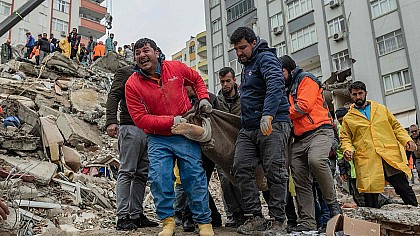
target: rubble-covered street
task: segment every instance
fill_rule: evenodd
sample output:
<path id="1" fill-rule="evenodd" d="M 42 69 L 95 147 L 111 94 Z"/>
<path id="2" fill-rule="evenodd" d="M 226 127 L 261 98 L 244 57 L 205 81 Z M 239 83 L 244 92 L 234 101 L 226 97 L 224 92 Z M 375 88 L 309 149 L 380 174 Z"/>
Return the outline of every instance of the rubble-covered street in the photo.
<path id="1" fill-rule="evenodd" d="M 110 53 L 87 68 L 59 53 L 53 53 L 46 58 L 41 66 L 34 66 L 31 62 L 13 60 L 6 64 L 0 65 L 0 100 L 3 111 L 4 122 L 0 129 L 0 194 L 7 202 L 11 211 L 7 221 L 0 223 L 0 235 L 156 235 L 160 228 L 145 228 L 130 232 L 119 232 L 115 230 L 115 185 L 119 164 L 117 150 L 117 139 L 108 137 L 104 130 L 106 97 L 116 70 L 128 64 L 123 60 L 119 59 L 116 53 Z M 399 235 L 403 234 L 420 235 L 420 221 L 419 208 L 391 205 L 379 210 L 360 208 L 354 211 L 354 204 L 348 195 L 339 194 L 341 204 L 344 204 L 346 214 L 354 218 L 366 220 L 382 224 L 381 231 L 383 235 Z M 226 221 L 219 183 L 214 177 L 210 184 L 210 190 L 221 213 Z M 155 220 L 153 200 L 147 187 L 144 205 L 145 214 Z M 236 235 L 235 228 L 215 228 L 216 235 Z M 177 235 L 195 235 L 198 233 L 183 233 L 182 228 L 178 226 Z M 415 183 L 414 188 L 420 201 L 420 192 L 419 183 Z M 393 190 L 389 189 L 388 195 L 396 196 Z"/>

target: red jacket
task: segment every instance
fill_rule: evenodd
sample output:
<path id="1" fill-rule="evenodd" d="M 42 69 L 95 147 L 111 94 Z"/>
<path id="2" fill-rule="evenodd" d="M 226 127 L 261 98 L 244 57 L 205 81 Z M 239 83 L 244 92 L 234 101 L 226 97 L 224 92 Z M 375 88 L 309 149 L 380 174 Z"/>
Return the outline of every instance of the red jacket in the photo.
<path id="1" fill-rule="evenodd" d="M 180 116 L 191 109 L 192 107 L 186 92 L 185 86 L 191 86 L 195 89 L 198 99 L 210 99 L 204 82 L 197 72 L 188 67 L 184 64 L 178 61 L 163 61 L 161 68 L 161 81 L 159 86 L 157 81 L 145 76 L 139 72 L 133 73 L 127 81 L 125 87 L 125 91 L 127 107 L 131 117 L 138 128 L 144 129 L 145 133 L 163 135 L 168 136 L 172 135 L 171 130 L 175 116 Z"/>

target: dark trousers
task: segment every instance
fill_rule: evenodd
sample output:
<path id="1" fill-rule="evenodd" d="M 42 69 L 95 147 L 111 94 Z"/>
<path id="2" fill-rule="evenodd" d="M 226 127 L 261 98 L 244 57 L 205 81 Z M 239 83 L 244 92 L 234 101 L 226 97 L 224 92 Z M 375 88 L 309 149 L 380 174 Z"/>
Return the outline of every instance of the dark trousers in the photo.
<path id="1" fill-rule="evenodd" d="M 256 182 L 254 171 L 261 162 L 267 179 L 270 194 L 268 204 L 270 215 L 276 220 L 282 222 L 286 219 L 285 208 L 286 204 L 288 173 L 286 166 L 286 156 L 291 127 L 290 123 L 286 122 L 276 122 L 272 124 L 273 129 L 272 133 L 268 136 L 263 135 L 260 129 L 252 130 L 248 130 L 240 129 L 236 143 L 236 147 L 233 166 L 235 179 L 236 179 L 242 196 L 244 213 L 262 216 L 262 212 L 261 203 L 259 198 L 260 194 Z"/>
<path id="2" fill-rule="evenodd" d="M 287 196 L 287 200 L 285 209 L 287 218 L 287 225 L 292 226 L 296 226 L 297 224 L 298 217 L 297 217 L 295 205 L 293 199 L 293 197 L 289 191 L 288 190 Z"/>
<path id="3" fill-rule="evenodd" d="M 31 54 L 33 50 L 33 47 L 35 46 L 27 46 L 27 51 L 24 56 L 24 58 L 29 58 L 29 57 Z"/>
<path id="4" fill-rule="evenodd" d="M 404 203 L 404 204 L 409 205 L 418 206 L 418 203 L 414 192 L 412 188 L 409 184 L 407 177 L 404 173 L 399 173 L 391 176 L 387 176 L 385 171 L 385 180 L 391 184 L 394 188 L 396 193 L 401 197 Z M 364 193 L 364 197 L 366 206 L 369 207 L 379 208 L 379 203 L 378 201 L 379 193 Z"/>
<path id="5" fill-rule="evenodd" d="M 72 59 L 76 57 L 77 53 L 77 48 L 73 48 L 72 46 L 71 50 L 70 59 Z"/>

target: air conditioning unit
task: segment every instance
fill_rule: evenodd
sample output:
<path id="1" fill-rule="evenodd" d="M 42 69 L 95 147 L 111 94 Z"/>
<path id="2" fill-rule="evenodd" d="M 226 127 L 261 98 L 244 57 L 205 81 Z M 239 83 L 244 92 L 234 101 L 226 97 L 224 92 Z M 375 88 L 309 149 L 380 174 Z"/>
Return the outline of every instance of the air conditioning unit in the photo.
<path id="1" fill-rule="evenodd" d="M 60 35 L 63 37 L 66 37 L 67 36 L 65 31 L 61 31 Z"/>
<path id="2" fill-rule="evenodd" d="M 276 26 L 278 27 L 274 27 L 273 30 L 274 35 L 280 35 L 283 31 L 284 27 L 282 26 Z"/>
<path id="3" fill-rule="evenodd" d="M 345 36 L 345 32 L 342 31 L 342 32 L 335 33 L 333 36 L 333 40 L 337 42 L 343 40 Z"/>
<path id="4" fill-rule="evenodd" d="M 339 6 L 339 4 L 338 0 L 331 0 L 329 3 L 330 8 L 332 9 Z"/>

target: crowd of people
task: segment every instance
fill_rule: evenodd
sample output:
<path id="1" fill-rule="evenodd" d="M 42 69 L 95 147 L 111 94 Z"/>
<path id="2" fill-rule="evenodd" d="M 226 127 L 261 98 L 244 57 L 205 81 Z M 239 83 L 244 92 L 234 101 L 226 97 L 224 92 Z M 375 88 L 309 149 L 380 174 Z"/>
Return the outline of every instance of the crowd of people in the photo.
<path id="1" fill-rule="evenodd" d="M 134 62 L 133 51 L 134 43 L 124 45 L 124 51 L 120 48 L 117 49 L 118 42 L 114 38 L 114 34 L 110 33 L 105 42 L 94 40 L 93 36 L 90 36 L 86 46 L 86 44 L 82 42 L 82 36 L 77 33 L 77 28 L 73 28 L 66 37 L 59 40 L 51 33 L 48 38 L 47 33 L 38 34 L 37 39 L 35 39 L 30 32 L 26 32 L 26 41 L 25 45 L 26 51 L 23 58 L 33 60 L 38 66 L 47 55 L 57 51 L 62 53 L 71 59 L 77 60 L 84 65 L 88 65 L 112 51 L 116 52 L 127 61 L 132 63 Z M 5 63 L 14 58 L 13 53 L 13 48 L 9 39 L 8 38 L 1 48 L 1 64 Z"/>
<path id="2" fill-rule="evenodd" d="M 351 102 L 333 112 L 329 109 L 323 94 L 324 89 L 317 77 L 299 68 L 291 57 L 286 55 L 280 58 L 264 39 L 259 38 L 250 28 L 240 27 L 229 37 L 242 68 L 240 87 L 236 82 L 235 71 L 229 67 L 222 68 L 218 74 L 222 90 L 216 95 L 209 93 L 199 74 L 181 62 L 165 60 L 163 54 L 153 40 L 146 38 L 139 39 L 133 46 L 135 66 L 122 68 L 116 74 L 107 103 L 107 134 L 119 139 L 121 167 L 117 181 L 117 230 L 127 230 L 158 225 L 154 221 L 147 219 L 142 212 L 142 204 L 145 187 L 148 180 L 153 195 L 158 219 L 162 221 L 163 228 L 159 236 L 174 236 L 176 225 L 182 225 L 184 231 L 194 231 L 197 223 L 201 236 L 214 235 L 213 228 L 222 226 L 221 217 L 208 190 L 208 182 L 215 168 L 221 183 L 225 210 L 228 220 L 224 227 L 236 227 L 238 233 L 249 235 L 261 230 L 267 236 L 291 232 L 316 231 L 325 232 L 328 219 L 343 212 L 337 200 L 334 178 L 337 164 L 343 181 L 347 183 L 358 206 L 375 207 L 394 202 L 382 194 L 386 181 L 392 185 L 405 204 L 417 206 L 417 200 L 407 178 L 412 177 L 406 158 L 420 156 L 417 150 L 418 130 L 417 124 L 410 127 L 411 137 L 386 107 L 375 102 L 367 100 L 367 88 L 363 82 L 354 81 L 349 88 Z M 215 109 L 241 117 L 241 128 L 237 135 L 233 165 L 230 173 L 226 173 L 201 151 L 199 143 L 177 133 L 177 129 L 187 121 L 183 115 L 194 107 L 206 117 Z M 262 212 L 260 197 L 261 192 L 257 186 L 255 172 L 260 163 L 263 167 L 268 187 L 262 194 L 268 205 L 270 219 L 266 219 Z M 230 181 L 227 175 L 233 175 L 236 183 Z M 118 122 L 117 111 L 120 105 L 120 118 Z"/>

